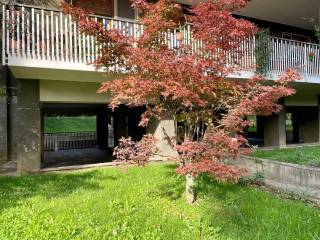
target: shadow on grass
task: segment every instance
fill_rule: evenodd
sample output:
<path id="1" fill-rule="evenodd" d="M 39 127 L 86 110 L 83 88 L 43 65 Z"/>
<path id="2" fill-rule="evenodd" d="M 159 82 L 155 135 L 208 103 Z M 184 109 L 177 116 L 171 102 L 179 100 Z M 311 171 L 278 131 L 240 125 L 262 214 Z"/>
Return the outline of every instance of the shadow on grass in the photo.
<path id="1" fill-rule="evenodd" d="M 214 198 L 218 200 L 222 201 L 227 199 L 228 195 L 233 194 L 239 193 L 239 192 L 241 188 L 242 187 L 237 184 L 222 183 L 215 180 L 210 176 L 210 175 L 204 174 L 200 176 L 199 176 L 196 183 L 195 191 L 196 191 L 198 195 L 203 196 L 201 197 L 206 196 L 206 198 Z"/>
<path id="2" fill-rule="evenodd" d="M 107 176 L 96 170 L 92 171 L 73 173 L 56 173 L 45 175 L 24 176 L 18 177 L 0 177 L 0 211 L 6 208 L 16 206 L 25 199 L 37 196 L 41 196 L 49 199 L 63 197 L 67 196 L 80 189 L 91 190 L 97 190 L 101 188 L 99 185 L 97 180 L 102 179 L 116 180 L 116 177 L 112 176 Z"/>
<path id="3" fill-rule="evenodd" d="M 236 184 L 228 184 L 220 183 L 214 180 L 211 176 L 203 174 L 203 175 L 199 176 L 196 181 L 195 190 L 196 195 L 201 198 L 216 199 L 220 201 L 226 200 L 230 193 L 238 193 L 240 186 Z M 161 173 L 169 180 L 165 182 L 167 183 L 161 185 L 153 192 L 151 194 L 160 196 L 166 198 L 170 200 L 176 200 L 182 197 L 185 191 L 185 177 L 177 174 L 175 171 L 178 165 L 174 164 L 168 164 L 163 167 L 164 171 Z"/>
<path id="4" fill-rule="evenodd" d="M 177 200 L 177 199 L 181 198 L 182 194 L 184 193 L 185 187 L 184 177 L 177 174 L 175 170 L 178 166 L 175 164 L 162 164 L 161 170 L 161 174 L 165 177 L 166 181 L 162 182 L 159 186 L 158 184 L 156 188 L 148 193 L 149 196 L 156 197 L 160 197 L 165 198 L 171 201 Z"/>

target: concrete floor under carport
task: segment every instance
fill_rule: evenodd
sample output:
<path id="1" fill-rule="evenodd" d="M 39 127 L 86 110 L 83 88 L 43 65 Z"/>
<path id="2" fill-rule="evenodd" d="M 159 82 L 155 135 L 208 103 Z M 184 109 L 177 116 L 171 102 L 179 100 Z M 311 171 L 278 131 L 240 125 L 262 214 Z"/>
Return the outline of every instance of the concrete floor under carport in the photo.
<path id="1" fill-rule="evenodd" d="M 113 162 L 114 158 L 111 151 L 101 149 L 97 148 L 88 148 L 84 149 L 71 149 L 67 150 L 49 151 L 44 151 L 43 164 L 43 169 L 48 168 L 65 167 L 69 166 L 82 165 L 102 163 L 109 162 Z"/>
<path id="2" fill-rule="evenodd" d="M 96 129 L 97 143 L 96 147 L 75 149 L 69 149 L 53 151 L 42 151 L 42 155 L 41 168 L 51 168 L 56 167 L 80 165 L 110 162 L 115 158 L 112 156 L 113 146 L 118 145 L 117 140 L 122 137 L 126 137 L 130 136 L 133 140 L 140 140 L 145 132 L 145 128 L 139 127 L 140 116 L 144 110 L 144 108 L 129 108 L 121 104 L 114 112 L 105 104 L 78 104 L 56 103 L 44 103 L 42 106 L 42 123 L 45 116 L 71 116 L 92 115 L 96 116 Z M 112 121 L 113 125 L 114 138 L 111 145 L 108 143 L 109 139 L 109 127 Z"/>

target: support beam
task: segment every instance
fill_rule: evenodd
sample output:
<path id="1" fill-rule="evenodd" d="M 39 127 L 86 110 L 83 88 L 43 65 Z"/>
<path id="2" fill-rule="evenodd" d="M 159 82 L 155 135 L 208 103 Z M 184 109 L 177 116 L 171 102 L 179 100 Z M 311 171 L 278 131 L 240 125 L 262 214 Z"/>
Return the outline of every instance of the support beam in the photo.
<path id="1" fill-rule="evenodd" d="M 38 172 L 41 167 L 41 113 L 39 103 L 39 81 L 35 80 L 18 80 L 17 84 L 17 105 L 15 126 L 12 130 L 12 134 L 15 139 L 17 139 L 16 152 L 17 164 L 18 172 Z"/>
<path id="2" fill-rule="evenodd" d="M 154 118 L 152 119 L 146 129 L 146 132 L 151 134 L 155 137 L 157 141 L 158 155 L 153 157 L 152 160 L 166 160 L 171 157 L 177 157 L 177 153 L 172 147 L 175 142 L 176 133 L 175 132 L 174 120 L 169 116 L 166 116 L 161 119 L 163 120 L 158 120 Z"/>
<path id="3" fill-rule="evenodd" d="M 8 144 L 7 139 L 8 141 L 7 128 L 7 97 L 6 78 L 7 78 L 6 73 L 6 67 L 2 66 L 0 70 L 0 164 L 5 163 L 8 161 Z"/>
<path id="4" fill-rule="evenodd" d="M 285 147 L 286 145 L 286 128 L 285 130 L 286 122 L 286 116 L 285 111 L 283 108 L 278 114 L 274 114 L 270 116 L 264 118 L 264 146 L 267 147 Z"/>

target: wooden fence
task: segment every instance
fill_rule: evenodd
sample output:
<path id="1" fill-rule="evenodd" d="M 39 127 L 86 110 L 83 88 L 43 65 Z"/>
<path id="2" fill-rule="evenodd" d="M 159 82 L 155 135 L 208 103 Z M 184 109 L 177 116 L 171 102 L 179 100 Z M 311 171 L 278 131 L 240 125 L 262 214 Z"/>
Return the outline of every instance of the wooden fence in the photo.
<path id="1" fill-rule="evenodd" d="M 65 133 L 56 133 L 44 134 L 44 151 L 54 151 L 61 150 L 76 149 L 95 148 L 97 144 L 97 136 L 96 132 L 67 132 Z"/>

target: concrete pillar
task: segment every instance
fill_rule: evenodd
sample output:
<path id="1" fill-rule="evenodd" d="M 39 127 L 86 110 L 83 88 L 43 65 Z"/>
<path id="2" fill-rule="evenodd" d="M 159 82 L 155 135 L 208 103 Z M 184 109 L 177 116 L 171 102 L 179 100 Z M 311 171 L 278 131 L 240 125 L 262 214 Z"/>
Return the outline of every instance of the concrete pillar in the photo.
<path id="1" fill-rule="evenodd" d="M 16 134 L 13 134 L 16 132 L 18 120 L 17 117 L 17 96 L 15 95 L 10 95 L 8 98 L 8 110 L 7 108 L 8 114 L 8 120 L 7 124 L 8 136 L 8 160 L 11 161 L 16 161 L 17 159 L 17 144 L 18 138 Z"/>
<path id="2" fill-rule="evenodd" d="M 152 160 L 166 160 L 171 157 L 177 157 L 177 153 L 173 148 L 172 146 L 174 145 L 176 136 L 175 130 L 174 121 L 170 116 L 167 116 L 162 118 L 162 120 L 160 120 L 153 118 L 149 123 L 146 129 L 146 132 L 151 134 L 155 137 L 157 141 L 158 155 L 153 157 Z"/>
<path id="3" fill-rule="evenodd" d="M 264 146 L 267 147 L 285 147 L 286 145 L 286 131 L 285 127 L 286 123 L 286 116 L 285 111 L 283 108 L 278 114 L 274 114 L 270 116 L 265 117 L 264 120 Z"/>
<path id="4" fill-rule="evenodd" d="M 303 142 L 306 143 L 318 143 L 320 138 L 319 135 L 319 107 L 304 107 L 303 110 L 303 114 L 301 114 L 301 125 L 303 136 Z"/>
<path id="5" fill-rule="evenodd" d="M 17 106 L 15 127 L 12 130 L 12 134 L 17 140 L 16 150 L 17 158 L 17 164 L 18 172 L 36 172 L 40 170 L 41 166 L 41 113 L 39 103 L 39 80 L 17 80 L 17 87 Z"/>
<path id="6" fill-rule="evenodd" d="M 8 146 L 7 139 L 8 141 L 7 128 L 7 99 L 6 80 L 6 76 L 5 71 L 7 70 L 3 67 L 1 67 L 0 72 L 0 165 L 8 161 Z"/>

